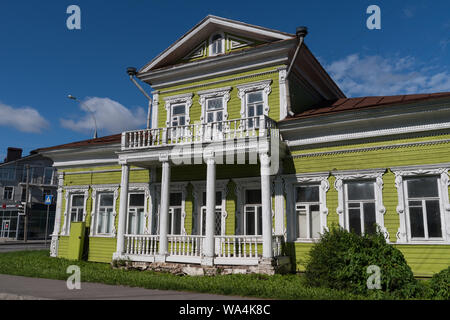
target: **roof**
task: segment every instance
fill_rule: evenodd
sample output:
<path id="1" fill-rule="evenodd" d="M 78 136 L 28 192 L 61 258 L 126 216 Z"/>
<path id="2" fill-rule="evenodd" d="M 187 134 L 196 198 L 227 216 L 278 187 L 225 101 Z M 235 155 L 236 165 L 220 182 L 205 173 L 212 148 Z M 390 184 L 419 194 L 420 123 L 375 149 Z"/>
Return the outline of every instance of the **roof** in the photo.
<path id="1" fill-rule="evenodd" d="M 281 121 L 286 121 L 303 118 L 332 114 L 354 110 L 359 110 L 385 106 L 392 106 L 416 102 L 428 101 L 440 98 L 450 98 L 450 92 L 443 92 L 439 93 L 419 94 L 387 96 L 374 96 L 350 98 L 343 98 L 335 100 L 331 100 L 325 101 L 313 107 L 313 108 L 294 115 Z"/>
<path id="2" fill-rule="evenodd" d="M 42 148 L 34 150 L 33 152 L 41 153 L 42 152 L 57 150 L 70 148 L 87 147 L 92 146 L 96 146 L 112 144 L 120 143 L 121 141 L 121 134 L 114 134 L 116 135 L 112 135 L 94 139 L 90 139 L 76 142 L 69 143 L 55 146 L 46 148 Z"/>
<path id="3" fill-rule="evenodd" d="M 295 38 L 295 34 L 288 33 L 259 26 L 253 25 L 238 21 L 212 15 L 208 15 L 191 29 L 156 57 L 144 66 L 139 72 L 141 74 L 159 68 L 168 64 L 169 56 L 174 56 L 174 61 L 191 51 L 194 46 L 198 45 L 199 39 L 210 34 L 214 30 L 218 28 L 231 31 L 235 30 L 237 32 L 246 34 L 251 37 L 254 36 L 258 38 L 264 39 L 269 42 L 279 40 L 283 40 Z M 175 52 L 179 52 L 178 56 Z"/>

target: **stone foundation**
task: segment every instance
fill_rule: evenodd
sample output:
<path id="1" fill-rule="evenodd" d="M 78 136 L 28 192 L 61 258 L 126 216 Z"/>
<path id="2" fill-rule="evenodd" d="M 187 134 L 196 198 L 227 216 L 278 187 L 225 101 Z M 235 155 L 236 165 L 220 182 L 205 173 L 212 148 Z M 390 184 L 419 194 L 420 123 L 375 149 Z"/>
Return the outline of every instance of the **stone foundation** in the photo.
<path id="1" fill-rule="evenodd" d="M 291 267 L 289 257 L 279 257 L 272 259 L 260 259 L 260 260 L 258 265 L 222 265 L 206 266 L 197 264 L 181 263 L 159 262 L 150 263 L 148 262 L 140 262 L 126 261 L 120 266 L 113 266 L 117 268 L 123 268 L 131 270 L 149 270 L 157 272 L 164 272 L 182 276 L 186 275 L 191 276 L 209 276 L 235 274 L 264 274 L 269 275 L 289 273 Z"/>

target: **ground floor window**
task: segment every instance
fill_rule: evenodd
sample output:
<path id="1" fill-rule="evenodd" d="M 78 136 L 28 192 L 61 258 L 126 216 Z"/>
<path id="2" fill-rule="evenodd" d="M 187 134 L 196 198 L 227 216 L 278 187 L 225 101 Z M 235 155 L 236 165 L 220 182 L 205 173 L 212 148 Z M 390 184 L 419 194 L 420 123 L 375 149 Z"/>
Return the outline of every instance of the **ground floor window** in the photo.
<path id="1" fill-rule="evenodd" d="M 244 235 L 262 235 L 262 214 L 261 193 L 261 189 L 254 189 L 252 190 L 246 190 L 245 194 L 244 217 Z"/>
<path id="2" fill-rule="evenodd" d="M 346 226 L 348 230 L 360 235 L 365 234 L 374 234 L 376 231 L 376 205 L 374 181 L 350 181 L 345 183 Z"/>
<path id="3" fill-rule="evenodd" d="M 217 190 L 216 195 L 215 218 L 214 235 L 221 235 L 222 230 L 222 192 Z M 207 195 L 205 191 L 202 194 L 202 204 L 200 208 L 200 212 L 199 225 L 200 235 L 204 236 L 206 233 L 206 199 Z"/>
<path id="4" fill-rule="evenodd" d="M 320 237 L 321 228 L 320 213 L 320 201 L 319 197 L 320 187 L 319 185 L 307 185 L 303 186 L 299 186 L 295 188 L 296 205 L 297 229 L 297 239 L 316 239 Z"/>
<path id="5" fill-rule="evenodd" d="M 170 194 L 169 211 L 169 235 L 181 235 L 182 215 L 182 193 L 180 192 L 175 192 L 177 193 L 172 193 Z"/>
<path id="6" fill-rule="evenodd" d="M 145 193 L 133 193 L 129 195 L 128 219 L 127 224 L 127 233 L 135 235 L 136 234 L 144 234 L 145 214 Z"/>
<path id="7" fill-rule="evenodd" d="M 112 232 L 114 221 L 113 215 L 114 209 L 114 193 L 102 193 L 99 194 L 97 222 L 97 229 L 96 227 L 97 234 L 102 235 L 111 234 Z"/>

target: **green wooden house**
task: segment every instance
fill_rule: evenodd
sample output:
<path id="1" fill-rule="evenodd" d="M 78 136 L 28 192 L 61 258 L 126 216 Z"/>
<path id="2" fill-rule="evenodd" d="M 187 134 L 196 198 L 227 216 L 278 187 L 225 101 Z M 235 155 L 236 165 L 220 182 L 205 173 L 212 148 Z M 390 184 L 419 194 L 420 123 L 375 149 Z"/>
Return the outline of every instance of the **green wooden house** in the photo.
<path id="1" fill-rule="evenodd" d="M 428 276 L 450 266 L 450 215 L 449 192 L 450 144 L 450 93 L 373 97 L 347 98 L 304 43 L 305 29 L 300 27 L 295 35 L 214 16 L 208 16 L 137 72 L 129 72 L 153 88 L 149 128 L 38 150 L 42 154 L 52 159 L 58 171 L 59 183 L 57 209 L 50 255 L 61 257 L 78 256 L 74 250 L 81 250 L 89 261 L 106 262 L 125 260 L 150 266 L 181 265 L 206 269 L 218 266 L 234 272 L 275 272 L 290 262 L 293 269 L 302 270 L 309 251 L 322 233 L 334 224 L 360 234 L 375 232 L 377 228 L 385 235 L 386 241 L 400 249 L 417 276 Z M 85 235 L 83 247 L 75 240 Z"/>

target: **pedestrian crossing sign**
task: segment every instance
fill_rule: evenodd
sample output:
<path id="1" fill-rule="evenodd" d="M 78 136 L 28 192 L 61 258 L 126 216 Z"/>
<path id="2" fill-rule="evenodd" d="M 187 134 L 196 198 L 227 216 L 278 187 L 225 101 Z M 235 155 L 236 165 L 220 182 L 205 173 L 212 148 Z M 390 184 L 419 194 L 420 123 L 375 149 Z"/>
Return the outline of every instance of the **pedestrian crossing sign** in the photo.
<path id="1" fill-rule="evenodd" d="M 50 205 L 52 204 L 53 196 L 54 195 L 45 195 L 45 205 Z"/>

